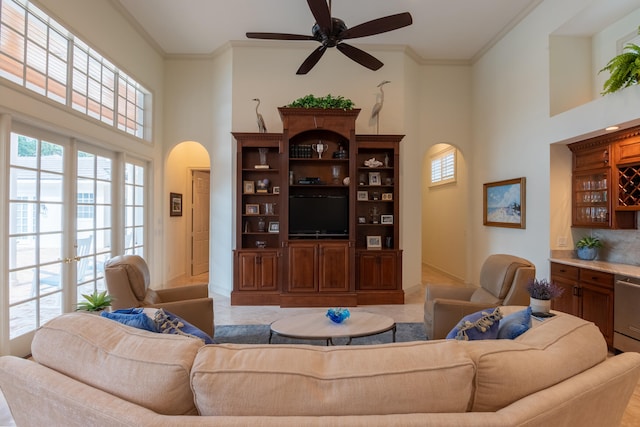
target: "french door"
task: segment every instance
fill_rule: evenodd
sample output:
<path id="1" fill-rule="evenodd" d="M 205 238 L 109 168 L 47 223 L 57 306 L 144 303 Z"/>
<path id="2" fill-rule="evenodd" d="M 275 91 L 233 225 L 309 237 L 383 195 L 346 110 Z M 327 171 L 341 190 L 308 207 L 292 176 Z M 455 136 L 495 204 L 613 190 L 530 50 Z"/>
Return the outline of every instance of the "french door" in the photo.
<path id="1" fill-rule="evenodd" d="M 83 294 L 104 290 L 104 262 L 112 256 L 113 225 L 115 192 L 113 183 L 114 173 L 114 154 L 53 134 L 31 129 L 10 133 L 8 213 L 9 221 L 8 281 L 9 319 L 8 335 L 12 354 L 26 354 L 34 331 L 41 325 L 64 312 L 73 311 Z"/>

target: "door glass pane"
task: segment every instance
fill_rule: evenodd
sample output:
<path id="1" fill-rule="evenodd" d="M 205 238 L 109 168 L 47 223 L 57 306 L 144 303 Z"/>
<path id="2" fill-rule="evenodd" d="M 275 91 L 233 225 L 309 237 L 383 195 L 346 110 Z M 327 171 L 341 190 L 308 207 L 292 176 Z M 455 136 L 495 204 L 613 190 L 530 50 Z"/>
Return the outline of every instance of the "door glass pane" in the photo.
<path id="1" fill-rule="evenodd" d="M 11 339 L 32 331 L 46 321 L 63 311 L 62 294 L 64 279 L 63 257 L 64 181 L 64 146 L 13 133 L 10 144 L 9 209 L 9 335 Z"/>

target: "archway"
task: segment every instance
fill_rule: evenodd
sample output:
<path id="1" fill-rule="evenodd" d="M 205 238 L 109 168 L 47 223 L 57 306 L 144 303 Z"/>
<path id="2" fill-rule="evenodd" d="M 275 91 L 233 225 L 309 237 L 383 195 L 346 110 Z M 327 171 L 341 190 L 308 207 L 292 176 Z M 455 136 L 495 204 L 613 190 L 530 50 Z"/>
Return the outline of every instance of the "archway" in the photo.
<path id="1" fill-rule="evenodd" d="M 454 145 L 447 143 L 437 143 L 428 148 L 423 158 L 422 173 L 422 264 L 464 281 L 467 275 L 467 233 L 469 218 L 469 194 L 466 163 L 462 152 Z M 443 155 L 451 152 L 454 153 L 455 178 L 440 182 L 432 183 L 432 163 L 437 165 Z"/>
<path id="2" fill-rule="evenodd" d="M 209 265 L 210 183 L 210 157 L 205 147 L 197 141 L 185 141 L 176 145 L 168 154 L 165 167 L 165 193 L 168 198 L 170 193 L 182 195 L 182 214 L 173 216 L 168 211 L 165 229 L 165 258 L 164 272 L 167 283 L 182 280 L 188 281 L 193 275 L 207 274 Z"/>

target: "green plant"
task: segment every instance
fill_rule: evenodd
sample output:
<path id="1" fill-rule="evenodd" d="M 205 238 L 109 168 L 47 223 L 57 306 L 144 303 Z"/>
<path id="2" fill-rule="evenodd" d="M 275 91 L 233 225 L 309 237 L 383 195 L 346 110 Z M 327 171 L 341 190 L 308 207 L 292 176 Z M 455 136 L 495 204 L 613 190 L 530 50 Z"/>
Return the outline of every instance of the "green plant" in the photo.
<path id="1" fill-rule="evenodd" d="M 80 311 L 91 311 L 89 312 L 99 311 L 111 306 L 112 301 L 112 297 L 109 295 L 107 295 L 107 291 L 99 292 L 95 291 L 91 294 L 82 294 L 82 297 L 87 301 L 83 301 L 77 304 L 77 310 Z"/>
<path id="2" fill-rule="evenodd" d="M 285 106 L 292 108 L 311 108 L 334 109 L 352 110 L 355 104 L 349 99 L 339 96 L 335 97 L 330 94 L 323 97 L 316 97 L 310 93 L 309 95 L 299 98 Z"/>
<path id="3" fill-rule="evenodd" d="M 640 80 L 640 46 L 629 42 L 624 48 L 622 53 L 612 58 L 604 68 L 599 71 L 600 73 L 606 70 L 610 72 L 610 77 L 605 81 L 602 93 L 600 94 L 604 95 L 615 92 L 632 85 L 638 84 Z"/>
<path id="4" fill-rule="evenodd" d="M 599 238 L 590 236 L 586 236 L 582 238 L 576 243 L 576 248 L 580 249 L 583 248 L 601 248 L 603 245 L 603 243 Z"/>

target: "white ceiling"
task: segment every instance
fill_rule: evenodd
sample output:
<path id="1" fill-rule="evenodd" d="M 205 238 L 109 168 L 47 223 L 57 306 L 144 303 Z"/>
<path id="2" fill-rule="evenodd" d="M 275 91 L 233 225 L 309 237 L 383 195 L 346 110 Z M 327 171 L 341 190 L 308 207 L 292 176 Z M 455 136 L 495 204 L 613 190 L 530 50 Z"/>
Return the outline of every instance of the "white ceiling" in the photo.
<path id="1" fill-rule="evenodd" d="M 535 7 L 542 0 L 334 0 L 332 4 L 332 16 L 341 18 L 350 27 L 384 16 L 409 11 L 413 18 L 413 24 L 405 28 L 375 36 L 350 40 L 351 44 L 399 45 L 408 46 L 423 60 L 472 61 Z M 113 0 L 134 22 L 163 54 L 170 55 L 189 54 L 211 54 L 229 41 L 246 40 L 245 32 L 272 32 L 310 35 L 312 26 L 315 21 L 305 0 L 235 0 L 231 1 L 213 0 Z M 307 42 L 289 41 L 285 43 L 311 43 Z M 259 39 L 251 43 L 266 43 Z"/>

